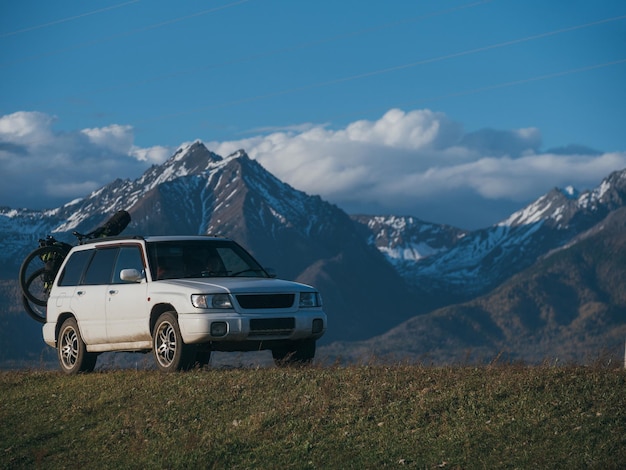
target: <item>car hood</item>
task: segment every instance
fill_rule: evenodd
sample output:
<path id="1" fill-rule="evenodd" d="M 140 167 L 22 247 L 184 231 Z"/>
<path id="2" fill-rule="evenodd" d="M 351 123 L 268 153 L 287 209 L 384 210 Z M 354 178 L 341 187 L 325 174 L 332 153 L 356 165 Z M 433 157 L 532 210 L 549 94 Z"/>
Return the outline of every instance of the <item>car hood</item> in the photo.
<path id="1" fill-rule="evenodd" d="M 240 293 L 278 293 L 316 291 L 313 287 L 300 283 L 278 279 L 270 278 L 230 278 L 224 277 L 222 278 L 172 279 L 156 281 L 160 287 L 173 286 L 187 288 L 200 293 L 226 292 L 235 294 Z"/>

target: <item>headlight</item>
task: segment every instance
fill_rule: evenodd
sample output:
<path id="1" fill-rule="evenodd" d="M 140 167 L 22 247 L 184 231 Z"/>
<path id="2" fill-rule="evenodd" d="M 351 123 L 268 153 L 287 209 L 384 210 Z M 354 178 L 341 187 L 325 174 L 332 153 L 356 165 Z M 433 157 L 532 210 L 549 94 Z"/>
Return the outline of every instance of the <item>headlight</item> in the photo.
<path id="1" fill-rule="evenodd" d="M 215 309 L 232 309 L 232 304 L 228 295 L 229 294 L 195 294 L 191 296 L 191 302 L 193 306 L 197 308 L 208 309 L 212 308 Z"/>
<path id="2" fill-rule="evenodd" d="M 304 308 L 321 307 L 322 302 L 321 301 L 321 297 L 319 293 L 315 292 L 301 292 L 299 299 L 299 308 Z"/>

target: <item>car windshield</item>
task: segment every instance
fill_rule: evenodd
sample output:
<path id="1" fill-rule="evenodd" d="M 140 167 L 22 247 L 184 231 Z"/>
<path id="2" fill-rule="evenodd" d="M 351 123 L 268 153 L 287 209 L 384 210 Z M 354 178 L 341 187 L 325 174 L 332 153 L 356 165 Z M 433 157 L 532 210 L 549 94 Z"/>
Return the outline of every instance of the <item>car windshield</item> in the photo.
<path id="1" fill-rule="evenodd" d="M 154 277 L 158 280 L 169 279 L 211 277 L 269 277 L 263 269 L 244 249 L 233 241 L 225 240 L 208 240 L 177 240 L 148 242 L 147 247 L 150 267 Z"/>

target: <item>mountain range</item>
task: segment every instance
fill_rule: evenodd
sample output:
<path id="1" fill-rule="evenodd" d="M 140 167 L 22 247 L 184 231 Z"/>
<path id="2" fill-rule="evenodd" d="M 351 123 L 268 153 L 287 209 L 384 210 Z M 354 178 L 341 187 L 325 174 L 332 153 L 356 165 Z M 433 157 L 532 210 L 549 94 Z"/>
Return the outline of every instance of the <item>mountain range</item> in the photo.
<path id="1" fill-rule="evenodd" d="M 578 194 L 573 188 L 555 189 L 493 227 L 472 231 L 426 222 L 414 217 L 350 215 L 320 197 L 307 195 L 276 178 L 242 150 L 225 157 L 210 152 L 200 141 L 180 147 L 164 164 L 150 167 L 138 180 L 118 179 L 82 199 L 75 200 L 59 208 L 41 211 L 0 207 L 0 231 L 5 247 L 0 253 L 0 340 L 15 347 L 1 351 L 0 362 L 39 358 L 44 347 L 39 326 L 22 314 L 16 278 L 21 260 L 37 245 L 37 240 L 48 234 L 75 244 L 71 231 L 88 232 L 120 208 L 129 211 L 133 220 L 124 234 L 209 234 L 231 237 L 243 245 L 265 266 L 274 268 L 281 277 L 315 285 L 322 293 L 329 318 L 329 331 L 320 343 L 320 353 L 328 357 L 353 359 L 372 353 L 405 357 L 429 357 L 438 361 L 457 360 L 471 348 L 480 359 L 506 351 L 514 359 L 535 361 L 554 353 L 571 360 L 583 360 L 576 351 L 601 345 L 602 334 L 617 339 L 623 330 L 625 305 L 617 291 L 626 292 L 626 285 L 612 280 L 610 293 L 594 291 L 588 274 L 580 273 L 582 281 L 566 288 L 543 277 L 549 273 L 561 280 L 565 276 L 558 274 L 569 261 L 572 274 L 583 268 L 581 259 L 615 279 L 625 280 L 618 261 L 624 257 L 622 213 L 626 204 L 626 170 L 610 174 L 597 189 Z M 556 347 L 561 339 L 552 323 L 535 320 L 551 309 L 559 312 L 555 321 L 561 330 L 583 314 L 603 325 L 577 335 L 571 349 Z M 572 295 L 586 290 L 595 292 L 596 304 L 573 305 Z M 506 329 L 506 324 L 536 325 L 530 329 Z M 559 269 L 552 263 L 564 256 Z M 584 253 L 602 253 L 601 259 Z M 521 338 L 530 338 L 527 348 Z M 605 285 L 604 278 L 593 281 Z"/>
<path id="2" fill-rule="evenodd" d="M 424 315 L 415 316 L 383 334 L 361 342 L 335 342 L 325 349 L 326 356 L 350 362 L 372 357 L 440 364 L 506 361 L 570 363 L 621 363 L 624 357 L 624 341 L 626 337 L 626 206 L 611 212 L 601 223 L 580 234 L 565 245 L 542 256 L 528 268 L 512 276 L 492 291 L 468 301 L 444 307 Z"/>

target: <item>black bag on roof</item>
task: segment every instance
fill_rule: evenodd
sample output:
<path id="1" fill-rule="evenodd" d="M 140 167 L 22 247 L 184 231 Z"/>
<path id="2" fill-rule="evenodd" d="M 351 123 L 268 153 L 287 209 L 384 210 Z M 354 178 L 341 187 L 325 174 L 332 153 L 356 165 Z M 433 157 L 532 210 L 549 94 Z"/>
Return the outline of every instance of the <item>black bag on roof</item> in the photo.
<path id="1" fill-rule="evenodd" d="M 92 238 L 109 237 L 115 236 L 120 234 L 127 226 L 131 220 L 130 214 L 126 210 L 121 210 L 116 213 L 102 226 L 98 228 L 92 232 Z"/>

